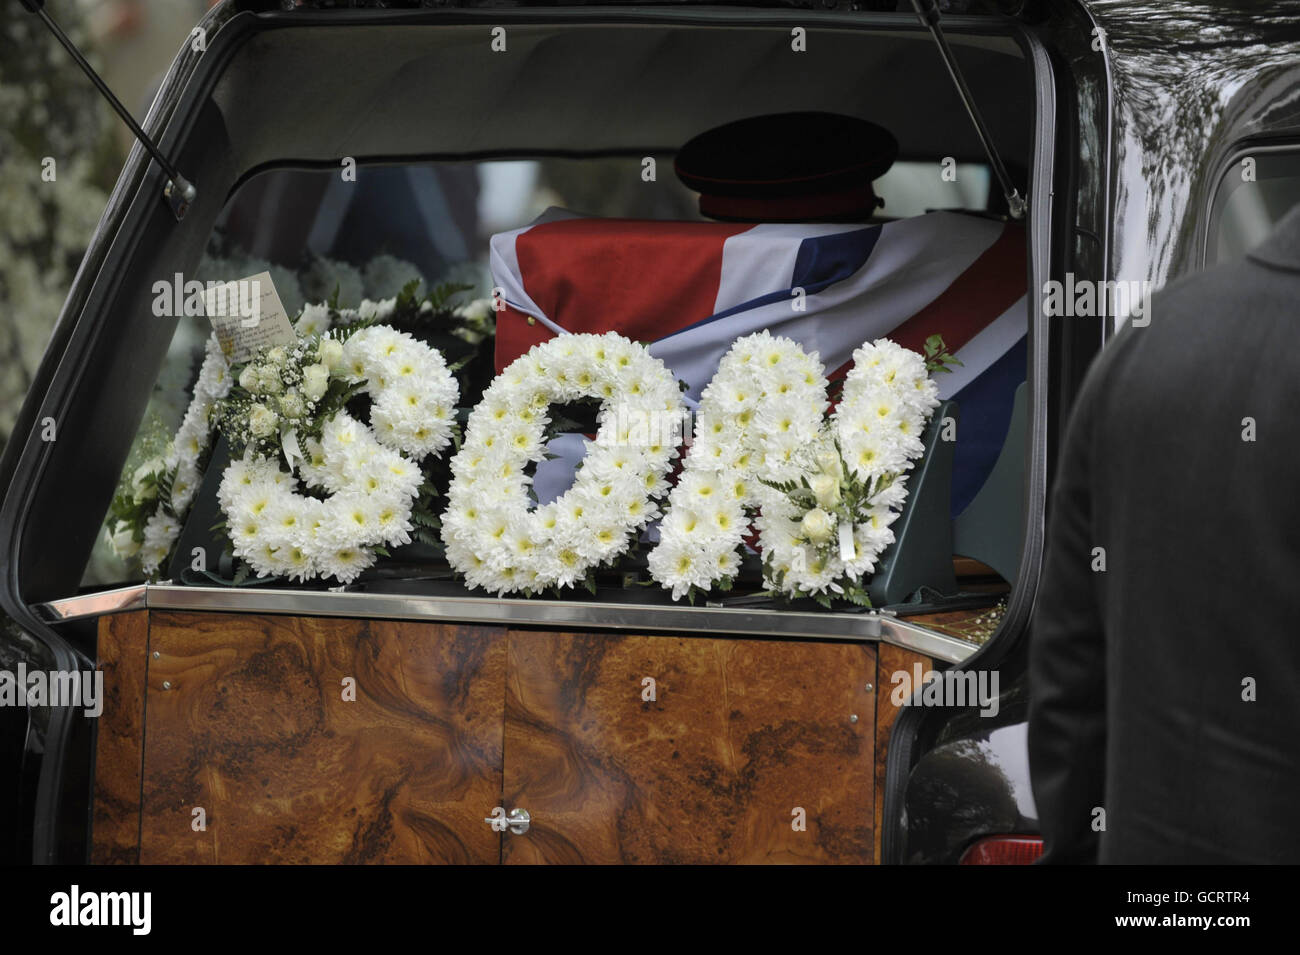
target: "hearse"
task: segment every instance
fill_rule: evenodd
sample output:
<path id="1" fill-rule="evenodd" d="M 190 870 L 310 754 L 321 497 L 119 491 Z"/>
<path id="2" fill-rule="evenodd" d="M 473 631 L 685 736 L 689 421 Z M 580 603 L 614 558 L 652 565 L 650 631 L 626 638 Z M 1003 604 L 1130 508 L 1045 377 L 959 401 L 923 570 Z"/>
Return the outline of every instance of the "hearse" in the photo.
<path id="1" fill-rule="evenodd" d="M 0 467 L 0 601 L 11 619 L 0 644 L 0 672 L 102 679 L 98 705 L 25 698 L 0 708 L 4 858 L 38 863 L 439 862 L 468 863 L 997 863 L 1033 861 L 1040 849 L 1027 765 L 1025 660 L 1057 443 L 1083 373 L 1125 314 L 1049 314 L 1044 289 L 1164 282 L 1249 249 L 1300 195 L 1300 9 L 1290 3 L 1001 0 L 589 4 L 223 0 L 205 16 L 171 65 L 85 254 Z M 952 367 L 891 546 L 870 581 L 871 606 L 772 598 L 754 574 L 752 548 L 731 589 L 675 602 L 634 558 L 556 596 L 469 590 L 437 546 L 436 528 L 346 583 L 242 575 L 214 541 L 221 441 L 197 458 L 202 478 L 173 553 L 148 571 L 116 514 L 161 490 L 141 478 L 191 402 L 209 330 L 205 319 L 154 309 L 159 280 L 269 275 L 289 317 L 323 302 L 364 312 L 420 276 L 439 345 L 457 359 L 463 411 L 499 370 L 507 337 L 520 348 L 577 308 L 610 248 L 669 227 L 688 238 L 717 228 L 672 170 L 682 147 L 703 132 L 752 117 L 813 112 L 868 120 L 893 137 L 897 154 L 873 187 L 885 204 L 854 228 L 879 232 L 875 256 L 903 255 L 883 302 L 906 299 L 963 363 Z M 557 244 L 529 288 L 550 314 L 468 304 L 506 286 L 511 234 L 557 222 L 595 258 L 564 265 L 579 243 Z M 990 237 L 932 291 L 917 291 L 962 235 Z M 677 271 L 652 277 L 664 302 L 680 301 Z M 728 227 L 785 236 L 778 218 Z M 866 322 L 849 301 L 834 322 Z M 959 701 L 938 688 L 981 687 Z"/>

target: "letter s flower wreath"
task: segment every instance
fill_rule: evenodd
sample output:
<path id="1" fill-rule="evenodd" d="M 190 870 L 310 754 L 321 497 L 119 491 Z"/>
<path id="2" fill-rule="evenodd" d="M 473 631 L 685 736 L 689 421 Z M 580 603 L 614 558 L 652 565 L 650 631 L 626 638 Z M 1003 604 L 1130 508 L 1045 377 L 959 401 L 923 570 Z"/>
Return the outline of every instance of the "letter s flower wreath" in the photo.
<path id="1" fill-rule="evenodd" d="M 246 366 L 230 369 L 214 335 L 207 338 L 205 357 L 181 426 L 174 435 L 142 430 L 105 521 L 105 536 L 114 556 L 136 563 L 151 581 L 165 574 L 223 426 L 228 425 L 243 435 L 237 443 L 242 450 L 251 440 L 260 457 L 305 456 L 309 438 L 323 438 L 323 420 L 342 407 L 341 394 L 364 370 L 347 375 L 326 363 L 340 360 L 334 350 L 360 329 L 382 323 L 387 329 L 410 333 L 458 359 L 452 369 L 463 391 L 481 373 L 465 354 L 493 334 L 493 312 L 488 299 L 457 306 L 454 299 L 469 287 L 444 282 L 421 293 L 419 281 L 411 281 L 394 297 L 377 301 L 364 300 L 358 309 L 338 307 L 336 294 L 328 303 L 303 306 L 293 326 L 300 342 L 260 355 Z M 445 443 L 434 419 L 423 435 L 408 402 L 402 411 L 402 393 L 395 389 L 381 403 L 372 388 L 359 388 L 352 393 L 370 392 L 373 426 L 393 438 L 403 437 L 410 446 L 389 445 L 410 455 L 420 455 L 426 447 L 441 449 Z M 414 539 L 428 545 L 436 543 L 433 503 L 439 466 L 435 457 L 422 461 L 425 481 L 413 511 Z M 320 338 L 333 327 L 323 357 L 289 353 L 303 342 Z M 234 573 L 236 584 L 245 581 L 253 567 L 244 559 Z M 220 278 L 240 273 L 237 265 L 216 273 Z M 290 438 L 291 447 L 281 448 L 283 438 Z M 439 376 L 430 387 L 443 387 Z"/>
<path id="2" fill-rule="evenodd" d="M 383 548 L 411 542 L 412 511 L 424 480 L 418 461 L 451 443 L 459 386 L 439 351 L 387 326 L 352 327 L 288 346 L 268 349 L 237 371 L 238 385 L 219 406 L 221 428 L 238 457 L 225 471 L 218 492 L 234 553 L 260 574 L 283 575 L 297 581 L 326 576 L 347 584 L 371 564 Z M 372 402 L 369 427 L 343 410 L 349 399 L 367 392 Z"/>

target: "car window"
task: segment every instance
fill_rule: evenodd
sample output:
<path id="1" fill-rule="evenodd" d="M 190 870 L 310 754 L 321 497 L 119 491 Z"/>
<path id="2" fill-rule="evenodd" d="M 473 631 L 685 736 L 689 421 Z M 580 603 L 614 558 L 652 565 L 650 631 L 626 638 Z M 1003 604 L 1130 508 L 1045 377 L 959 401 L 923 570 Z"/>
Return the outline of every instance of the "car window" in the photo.
<path id="1" fill-rule="evenodd" d="M 434 313 L 443 327 L 433 343 L 455 367 L 465 407 L 472 407 L 495 373 L 494 362 L 510 347 L 497 347 L 495 322 L 480 313 L 492 292 L 491 237 L 527 227 L 550 209 L 599 218 L 702 222 L 697 195 L 676 180 L 671 155 L 411 163 L 306 169 L 274 168 L 253 176 L 236 189 L 219 216 L 194 275 L 183 276 L 184 290 L 161 280 L 155 285 L 154 314 L 179 318 L 92 556 L 83 575 L 82 586 L 99 587 L 169 576 L 168 549 L 187 554 L 163 521 L 140 522 L 161 501 L 165 512 L 214 495 L 197 487 L 219 449 L 209 443 L 208 411 L 198 398 L 212 387 L 203 380 L 213 346 L 210 324 L 199 308 L 189 311 L 190 285 L 237 281 L 267 272 L 287 315 L 301 336 L 321 331 L 320 304 L 362 318 L 392 302 L 416 279 L 422 299 L 405 309 Z M 1018 293 L 977 306 L 963 299 L 963 310 L 997 326 L 986 332 L 984 363 L 963 366 L 943 382 L 986 427 L 966 427 L 959 442 L 952 508 L 957 515 L 981 487 L 1001 448 L 1017 384 L 1023 380 L 1023 320 L 1015 309 Z M 936 160 L 900 160 L 875 186 L 885 202 L 882 220 L 918 219 L 933 210 L 988 210 L 991 179 L 987 165 Z M 982 254 L 957 268 L 1000 268 L 1006 253 L 1017 276 L 1023 251 L 1023 231 L 1003 226 L 984 217 L 955 219 Z M 537 487 L 547 500 L 566 487 L 574 466 L 556 445 L 557 464 L 538 464 Z M 429 320 L 412 315 L 423 333 L 433 334 Z M 933 237 L 932 226 L 917 222 L 922 232 Z M 175 470 L 178 458 L 194 465 Z"/>
<path id="2" fill-rule="evenodd" d="M 876 191 L 885 199 L 884 214 L 891 218 L 913 217 L 934 209 L 963 209 L 985 212 L 989 207 L 991 176 L 990 167 L 984 163 L 956 162 L 950 158 L 935 160 L 899 160 L 875 184 Z"/>
<path id="3" fill-rule="evenodd" d="M 1287 211 L 1300 202 L 1300 145 L 1281 147 L 1272 147 L 1238 155 L 1221 176 L 1214 200 L 1206 248 L 1206 265 L 1232 260 L 1240 257 L 1264 240 Z"/>

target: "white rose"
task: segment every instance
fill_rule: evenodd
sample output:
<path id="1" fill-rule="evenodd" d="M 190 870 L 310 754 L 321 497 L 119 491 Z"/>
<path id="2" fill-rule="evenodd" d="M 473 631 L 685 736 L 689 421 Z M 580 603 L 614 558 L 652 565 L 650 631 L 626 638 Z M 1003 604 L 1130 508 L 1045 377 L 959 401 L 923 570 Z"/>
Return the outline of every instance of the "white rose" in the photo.
<path id="1" fill-rule="evenodd" d="M 156 496 L 157 490 L 156 484 L 144 485 L 151 474 L 164 472 L 166 463 L 158 456 L 146 462 L 135 470 L 132 480 L 134 501 L 138 504 L 151 499 Z"/>
<path id="2" fill-rule="evenodd" d="M 109 535 L 109 544 L 116 555 L 125 559 L 133 556 L 140 550 L 140 544 L 135 538 L 133 529 L 127 523 L 120 523 L 116 531 Z"/>
<path id="3" fill-rule="evenodd" d="M 341 362 L 343 355 L 343 345 L 335 339 L 322 339 L 319 344 L 317 350 L 318 361 L 328 369 L 332 370 Z"/>
<path id="4" fill-rule="evenodd" d="M 306 408 L 302 397 L 293 390 L 280 397 L 278 404 L 280 412 L 286 419 L 299 419 L 305 414 Z"/>
<path id="5" fill-rule="evenodd" d="M 842 476 L 842 465 L 840 456 L 834 449 L 825 449 L 817 453 L 816 458 L 817 467 L 823 472 L 838 479 Z"/>
<path id="6" fill-rule="evenodd" d="M 267 437 L 275 432 L 278 422 L 278 415 L 264 404 L 254 403 L 251 407 L 249 413 L 249 425 L 251 433 L 258 437 Z"/>
<path id="7" fill-rule="evenodd" d="M 279 369 L 268 365 L 263 365 L 258 367 L 257 375 L 258 393 L 267 394 L 279 394 L 283 389 L 283 383 Z"/>
<path id="8" fill-rule="evenodd" d="M 835 523 L 830 515 L 820 508 L 815 508 L 806 513 L 801 522 L 801 530 L 804 537 L 815 543 L 821 543 L 829 540 L 834 530 Z"/>
<path id="9" fill-rule="evenodd" d="M 285 361 L 286 357 L 285 349 L 281 346 L 276 346 L 269 350 L 266 355 L 267 361 L 276 365 L 283 365 Z"/>
<path id="10" fill-rule="evenodd" d="M 161 472 L 165 470 L 165 461 L 160 457 L 154 457 L 141 464 L 136 470 L 133 475 L 133 485 L 138 488 L 150 475 Z"/>
<path id="11" fill-rule="evenodd" d="M 244 367 L 240 373 L 238 380 L 239 386 L 245 390 L 251 392 L 255 391 L 258 386 L 259 380 L 259 375 L 257 369 L 252 363 Z"/>
<path id="12" fill-rule="evenodd" d="M 457 309 L 455 314 L 472 321 L 481 322 L 487 319 L 493 313 L 493 298 L 480 298 L 471 301 Z"/>
<path id="13" fill-rule="evenodd" d="M 326 365 L 317 363 L 303 368 L 303 375 L 302 392 L 311 400 L 318 400 L 324 395 L 328 388 L 329 370 Z"/>
<path id="14" fill-rule="evenodd" d="M 814 494 L 819 505 L 825 508 L 833 507 L 840 502 L 840 482 L 838 478 L 827 473 L 819 473 L 809 480 L 810 487 Z"/>

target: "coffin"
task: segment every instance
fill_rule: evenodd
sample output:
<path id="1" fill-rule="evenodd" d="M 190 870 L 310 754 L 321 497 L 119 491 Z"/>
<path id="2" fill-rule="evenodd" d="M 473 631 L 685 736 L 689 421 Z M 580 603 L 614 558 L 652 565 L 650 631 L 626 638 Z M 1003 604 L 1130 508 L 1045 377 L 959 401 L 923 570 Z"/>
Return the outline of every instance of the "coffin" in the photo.
<path id="1" fill-rule="evenodd" d="M 619 628 L 556 629 L 505 606 L 476 620 L 383 619 L 373 603 L 348 616 L 170 608 L 220 598 L 197 588 L 150 587 L 132 597 L 136 608 L 99 617 L 99 665 L 105 677 L 105 709 L 97 724 L 92 860 L 100 863 L 870 863 L 879 859 L 879 823 L 889 731 L 898 708 L 891 699 L 895 675 L 973 651 L 957 634 L 980 611 L 958 611 L 901 621 L 862 616 L 842 639 L 808 639 L 798 633 L 808 615 L 784 613 L 778 636 L 758 636 L 769 612 L 686 610 L 721 632 L 711 636 L 673 626 L 672 612 L 610 616 Z M 526 810 L 528 828 L 493 826 L 496 818 Z M 251 599 L 275 609 L 277 597 L 268 593 Z M 752 627 L 751 635 L 725 633 L 730 628 Z"/>

